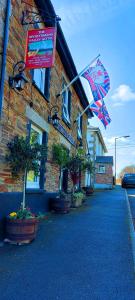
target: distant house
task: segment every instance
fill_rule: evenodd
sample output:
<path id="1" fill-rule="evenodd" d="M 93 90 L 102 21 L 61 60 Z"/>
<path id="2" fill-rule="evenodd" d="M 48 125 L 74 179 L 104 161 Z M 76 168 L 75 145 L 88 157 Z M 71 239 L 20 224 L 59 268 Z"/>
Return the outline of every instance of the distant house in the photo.
<path id="1" fill-rule="evenodd" d="M 107 149 L 101 132 L 99 128 L 88 125 L 87 130 L 87 151 L 90 155 L 90 158 L 94 165 L 95 165 L 96 156 L 104 156 L 106 152 L 107 154 Z M 88 175 L 86 171 L 85 182 L 85 184 L 86 186 L 90 184 L 90 178 L 89 173 Z M 91 179 L 92 184 L 94 185 L 94 173 Z"/>
<path id="2" fill-rule="evenodd" d="M 97 188 L 107 188 L 109 189 L 113 187 L 113 168 L 112 170 L 113 164 L 113 157 L 111 156 L 97 156 L 95 162 L 95 178 L 94 187 Z"/>
<path id="3" fill-rule="evenodd" d="M 113 184 L 113 168 L 112 170 L 113 164 L 113 157 L 111 156 L 105 156 L 107 152 L 107 149 L 101 131 L 98 127 L 95 127 L 88 125 L 87 130 L 87 150 L 90 155 L 90 158 L 95 168 L 95 171 L 93 175 L 91 175 L 91 181 L 94 188 L 112 188 Z M 90 184 L 90 178 L 89 174 L 86 173 L 85 180 L 85 184 L 86 186 Z"/>

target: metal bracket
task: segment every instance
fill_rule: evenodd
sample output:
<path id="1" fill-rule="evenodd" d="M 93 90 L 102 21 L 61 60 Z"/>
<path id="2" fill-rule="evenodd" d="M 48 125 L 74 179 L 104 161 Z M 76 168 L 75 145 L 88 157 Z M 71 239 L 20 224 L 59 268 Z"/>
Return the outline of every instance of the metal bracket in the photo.
<path id="1" fill-rule="evenodd" d="M 55 15 L 51 16 L 43 12 L 39 13 L 27 10 L 22 12 L 22 25 L 36 24 L 45 22 L 50 21 L 54 21 L 54 25 L 59 21 L 61 21 L 61 18 L 59 16 Z"/>

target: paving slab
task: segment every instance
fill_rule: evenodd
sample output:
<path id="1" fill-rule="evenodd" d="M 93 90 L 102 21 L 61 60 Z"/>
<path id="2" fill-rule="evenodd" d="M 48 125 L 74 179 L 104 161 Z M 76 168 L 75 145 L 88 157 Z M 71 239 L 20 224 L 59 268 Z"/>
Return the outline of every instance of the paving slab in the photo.
<path id="1" fill-rule="evenodd" d="M 6 245 L 0 248 L 0 300 L 19 300 L 23 299 L 42 300 L 122 300 L 135 300 L 135 280 L 128 219 L 127 207 L 124 189 L 120 189 L 98 192 L 88 199 L 85 205 L 81 208 L 72 211 L 68 214 L 64 215 L 59 215 L 53 214 L 48 220 L 41 223 L 37 238 L 33 243 L 24 246 Z"/>

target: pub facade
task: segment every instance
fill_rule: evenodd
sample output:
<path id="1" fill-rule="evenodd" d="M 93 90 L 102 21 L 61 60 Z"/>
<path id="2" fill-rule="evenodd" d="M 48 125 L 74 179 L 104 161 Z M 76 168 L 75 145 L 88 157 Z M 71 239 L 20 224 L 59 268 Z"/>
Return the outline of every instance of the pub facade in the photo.
<path id="1" fill-rule="evenodd" d="M 87 106 L 88 101 L 80 79 L 77 79 L 75 83 L 65 90 L 63 94 L 58 97 L 56 95 L 77 76 L 77 71 L 72 57 L 61 28 L 59 19 L 50 0 L 42 1 L 23 1 L 19 0 L 13 1 L 8 0 L 6 6 L 3 0 L 3 8 L 1 12 L 3 21 L 0 38 L 2 42 L 0 44 L 2 54 L 0 62 L 1 75 L 0 104 L 0 205 L 1 211 L 4 213 L 9 210 L 17 204 L 21 196 L 22 186 L 22 181 L 12 179 L 11 172 L 5 158 L 7 151 L 7 144 L 14 136 L 27 136 L 31 137 L 36 136 L 38 143 L 46 145 L 48 149 L 47 160 L 38 177 L 35 177 L 33 173 L 29 172 L 26 185 L 28 202 L 39 208 L 43 206 L 47 209 L 47 200 L 50 194 L 58 192 L 59 170 L 57 165 L 52 162 L 52 145 L 58 143 L 64 144 L 71 154 L 78 146 L 81 141 L 85 150 L 86 146 L 86 135 L 88 118 L 93 116 L 91 111 L 84 113 L 79 122 L 74 122 Z M 55 59 L 54 66 L 50 68 L 44 68 L 28 69 L 23 67 L 25 59 L 26 39 L 28 30 L 50 27 L 57 26 Z M 19 71 L 19 67 L 23 68 L 23 72 L 25 84 L 22 90 L 14 88 L 13 83 L 13 79 L 17 71 Z M 71 185 L 69 175 L 66 171 L 63 175 L 62 188 L 67 190 Z M 56 114 L 59 118 L 59 123 L 55 126 L 53 118 Z"/>

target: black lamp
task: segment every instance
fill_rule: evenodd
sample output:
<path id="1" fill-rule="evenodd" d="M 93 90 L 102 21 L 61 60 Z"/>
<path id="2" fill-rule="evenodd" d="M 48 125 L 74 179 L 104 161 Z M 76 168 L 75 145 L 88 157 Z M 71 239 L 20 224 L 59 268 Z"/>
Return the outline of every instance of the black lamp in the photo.
<path id="1" fill-rule="evenodd" d="M 23 90 L 26 83 L 28 83 L 28 79 L 26 77 L 24 73 L 25 65 L 26 64 L 22 61 L 18 61 L 20 62 L 17 62 L 13 68 L 13 76 L 11 77 L 9 77 L 9 86 L 13 89 L 18 90 L 16 91 L 21 91 Z"/>
<path id="2" fill-rule="evenodd" d="M 59 123 L 60 118 L 58 117 L 58 113 L 59 109 L 58 106 L 53 106 L 50 111 L 50 116 L 48 118 L 48 122 L 53 124 L 54 127 L 57 127 Z"/>

